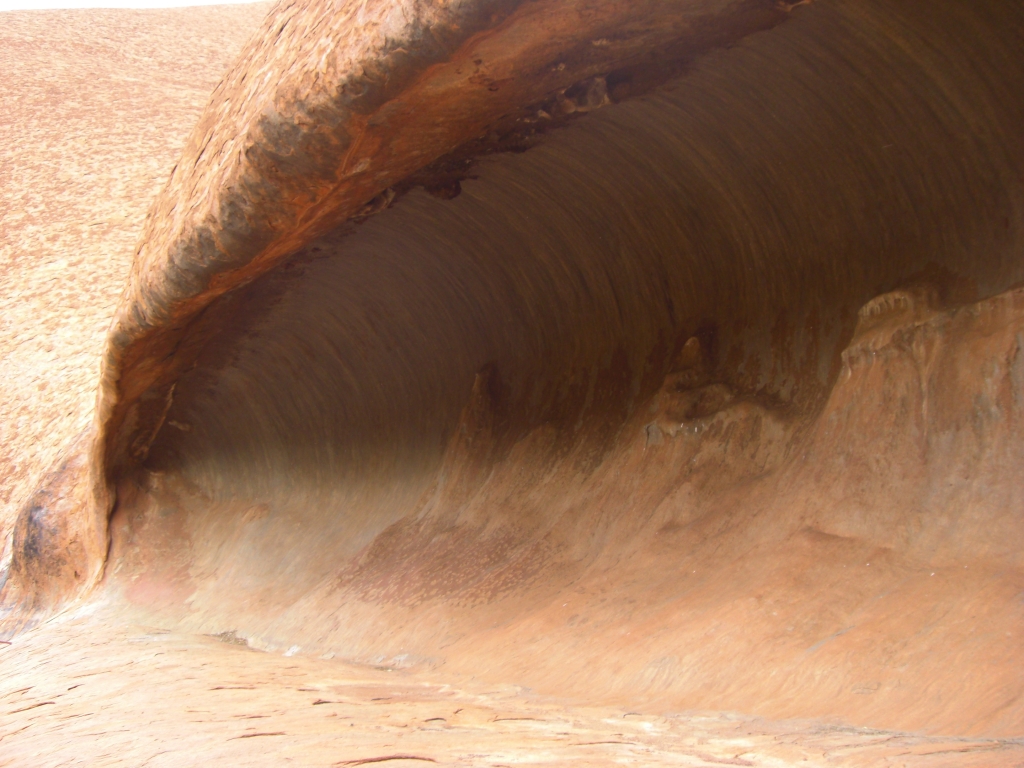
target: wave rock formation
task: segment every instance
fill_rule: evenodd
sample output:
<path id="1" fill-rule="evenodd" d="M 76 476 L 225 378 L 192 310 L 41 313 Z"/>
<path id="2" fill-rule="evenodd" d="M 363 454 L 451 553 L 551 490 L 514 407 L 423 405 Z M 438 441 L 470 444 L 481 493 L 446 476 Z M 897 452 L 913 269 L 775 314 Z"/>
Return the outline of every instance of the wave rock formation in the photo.
<path id="1" fill-rule="evenodd" d="M 661 707 L 742 710 L 776 717 L 839 716 L 857 724 L 969 734 L 1020 735 L 1024 720 L 1020 635 L 1024 628 L 1024 287 L 1024 6 L 997 0 L 804 0 L 369 0 L 349 3 L 280 1 L 214 94 L 149 218 L 106 346 L 94 429 L 81 437 L 21 511 L 3 591 L 7 636 L 73 600 L 104 594 L 124 612 L 207 633 L 233 632 L 253 645 L 523 684 L 544 692 Z"/>

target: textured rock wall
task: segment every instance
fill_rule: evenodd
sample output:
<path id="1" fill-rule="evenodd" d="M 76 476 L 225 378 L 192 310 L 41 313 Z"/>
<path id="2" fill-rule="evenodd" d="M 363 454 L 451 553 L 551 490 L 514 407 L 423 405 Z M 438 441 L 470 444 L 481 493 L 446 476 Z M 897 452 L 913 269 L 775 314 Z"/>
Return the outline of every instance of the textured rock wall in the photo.
<path id="1" fill-rule="evenodd" d="M 161 197 L 155 202 L 108 345 L 100 391 L 102 484 L 144 459 L 160 425 L 176 378 L 193 363 L 198 343 L 186 343 L 182 336 L 216 298 L 266 272 L 314 238 L 350 218 L 388 205 L 394 186 L 526 108 L 526 115 L 593 77 L 619 70 L 626 77 L 653 58 L 656 70 L 681 68 L 702 52 L 784 20 L 789 6 L 763 0 L 740 3 L 706 0 L 681 4 L 654 0 L 642 3 L 519 2 L 488 0 L 439 3 L 379 1 L 341 6 L 310 2 L 279 5 L 215 93 Z"/>

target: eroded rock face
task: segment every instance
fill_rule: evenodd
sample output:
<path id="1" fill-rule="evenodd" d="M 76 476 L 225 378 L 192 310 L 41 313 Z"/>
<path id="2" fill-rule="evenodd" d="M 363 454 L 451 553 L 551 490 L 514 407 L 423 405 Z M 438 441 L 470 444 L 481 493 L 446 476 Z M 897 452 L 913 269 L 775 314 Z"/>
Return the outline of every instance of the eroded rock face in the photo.
<path id="1" fill-rule="evenodd" d="M 213 88 L 270 6 L 255 4 L 214 9 L 16 11 L 0 13 L 0 100 L 4 105 L 0 128 L 0 435 L 0 581 L 4 581 L 14 554 L 10 546 L 19 513 L 36 493 L 60 497 L 70 486 L 47 477 L 60 475 L 62 466 L 87 464 L 98 368 L 106 337 L 150 203 L 161 187 Z M 87 503 L 95 513 L 51 524 L 78 529 L 87 567 L 69 570 L 64 585 L 51 568 L 38 569 L 41 578 L 56 587 L 55 599 L 77 589 L 74 573 L 96 575 L 107 550 L 105 490 L 98 499 Z M 60 518 L 59 504 L 47 502 L 41 508 Z"/>
<path id="2" fill-rule="evenodd" d="M 97 434 L 88 462 L 92 492 L 115 497 L 104 591 L 126 614 L 278 648 L 523 684 L 544 692 L 668 708 L 732 709 L 781 716 L 837 716 L 876 726 L 1013 736 L 1022 726 L 1019 632 L 1021 453 L 1024 192 L 1022 11 L 1008 4 L 817 2 L 796 8 L 764 3 L 575 3 L 553 0 L 527 4 L 370 4 L 337 12 L 315 3 L 278 7 L 214 97 L 150 219 L 106 353 Z M 82 512 L 103 535 L 107 509 L 102 499 Z M 16 587 L 27 595 L 38 576 L 21 569 Z"/>

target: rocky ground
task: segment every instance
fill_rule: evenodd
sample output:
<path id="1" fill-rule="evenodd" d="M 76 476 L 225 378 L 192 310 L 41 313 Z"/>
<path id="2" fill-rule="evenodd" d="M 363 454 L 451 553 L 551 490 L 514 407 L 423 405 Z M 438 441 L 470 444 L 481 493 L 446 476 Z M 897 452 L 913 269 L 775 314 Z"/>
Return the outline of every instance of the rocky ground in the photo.
<path id="1" fill-rule="evenodd" d="M 232 636 L 186 635 L 152 627 L 119 625 L 99 609 L 92 613 L 65 616 L 0 647 L 0 761 L 10 766 L 166 766 L 199 765 L 270 766 L 446 765 L 451 766 L 859 766 L 1024 766 L 1024 740 L 937 738 L 817 722 L 767 720 L 721 712 L 683 712 L 663 715 L 543 698 L 515 686 L 443 685 L 409 671 L 348 665 L 339 661 L 257 652 Z"/>

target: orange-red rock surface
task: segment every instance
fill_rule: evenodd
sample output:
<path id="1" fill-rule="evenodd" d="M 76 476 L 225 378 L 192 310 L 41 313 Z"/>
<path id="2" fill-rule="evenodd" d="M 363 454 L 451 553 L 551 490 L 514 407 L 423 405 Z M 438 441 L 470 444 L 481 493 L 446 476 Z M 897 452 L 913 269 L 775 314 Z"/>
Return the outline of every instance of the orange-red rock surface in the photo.
<path id="1" fill-rule="evenodd" d="M 33 485 L 9 485 L 20 512 L 4 569 L 0 662 L 11 760 L 60 764 L 89 733 L 98 763 L 180 762 L 185 754 L 239 764 L 516 763 L 1012 765 L 1020 761 L 1024 566 L 1024 442 L 1024 9 L 1004 2 L 825 0 L 795 4 L 706 0 L 423 4 L 386 0 L 341 6 L 309 0 L 277 4 L 216 89 L 149 213 L 105 348 L 96 412 L 69 401 L 63 463 Z M 57 658 L 92 682 L 61 693 L 53 671 Z M 169 742 L 164 729 L 183 718 L 197 722 L 188 744 Z M 37 465 L 55 449 L 30 434 L 21 450 Z M 127 668 L 171 695 L 126 689 Z M 36 391 L 9 401 L 52 413 Z M 117 736 L 130 711 L 153 713 Z M 455 717 L 471 699 L 479 716 L 470 724 Z M 344 699 L 334 723 L 321 707 Z"/>
<path id="2" fill-rule="evenodd" d="M 237 638 L 188 635 L 152 627 L 124 624 L 120 616 L 74 617 L 33 631 L 0 650 L 4 684 L 0 699 L 0 751 L 7 765 L 43 768 L 73 764 L 124 766 L 351 766 L 381 764 L 393 768 L 419 768 L 432 764 L 470 768 L 520 765 L 597 767 L 631 765 L 680 768 L 820 766 L 925 768 L 1016 765 L 1024 756 L 1024 745 L 1012 740 L 937 737 L 853 727 L 833 722 L 769 721 L 736 713 L 654 711 L 642 708 L 594 706 L 543 697 L 515 685 L 449 684 L 398 669 L 350 665 L 334 660 L 262 654 L 238 644 Z"/>
<path id="3" fill-rule="evenodd" d="M 0 124 L 0 354 L 0 528 L 6 541 L 19 508 L 74 437 L 91 424 L 99 358 L 150 202 L 163 185 L 213 87 L 270 6 L 257 4 L 210 9 L 135 11 L 90 10 L 4 12 L 0 17 L 0 97 L 4 109 Z"/>

